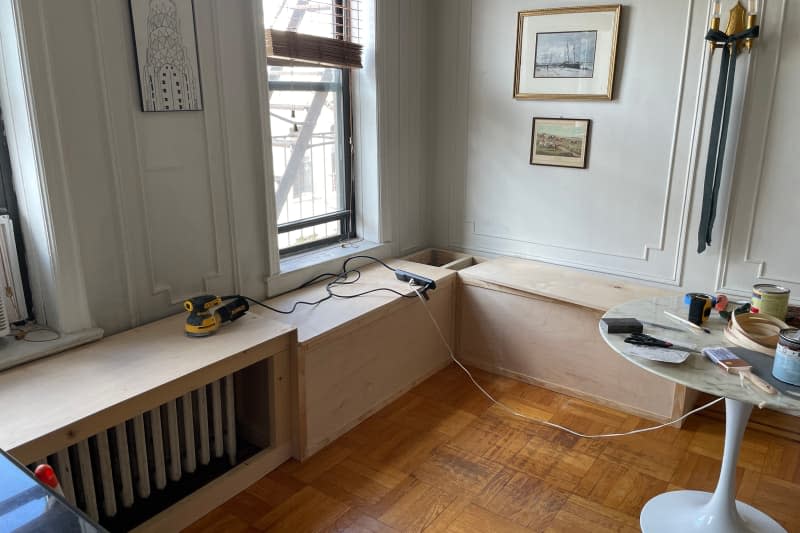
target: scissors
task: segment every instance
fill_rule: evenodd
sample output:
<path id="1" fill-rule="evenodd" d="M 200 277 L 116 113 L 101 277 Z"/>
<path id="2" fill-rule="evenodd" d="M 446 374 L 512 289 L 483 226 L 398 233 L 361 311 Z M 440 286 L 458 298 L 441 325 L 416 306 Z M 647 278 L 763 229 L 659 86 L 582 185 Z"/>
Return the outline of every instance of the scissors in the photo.
<path id="1" fill-rule="evenodd" d="M 691 348 L 675 345 L 667 341 L 659 339 L 643 333 L 634 333 L 624 339 L 624 342 L 635 345 L 659 347 L 664 348 L 692 352 L 697 350 Z"/>

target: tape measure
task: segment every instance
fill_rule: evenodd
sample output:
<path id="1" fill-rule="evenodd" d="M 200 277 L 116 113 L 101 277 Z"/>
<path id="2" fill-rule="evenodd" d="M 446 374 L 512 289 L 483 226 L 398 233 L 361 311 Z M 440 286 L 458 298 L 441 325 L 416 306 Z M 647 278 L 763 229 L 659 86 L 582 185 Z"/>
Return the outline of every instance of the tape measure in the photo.
<path id="1" fill-rule="evenodd" d="M 703 293 L 687 293 L 684 297 L 684 303 L 689 306 L 688 320 L 697 325 L 701 325 L 710 317 L 711 311 L 716 302 L 716 297 Z"/>

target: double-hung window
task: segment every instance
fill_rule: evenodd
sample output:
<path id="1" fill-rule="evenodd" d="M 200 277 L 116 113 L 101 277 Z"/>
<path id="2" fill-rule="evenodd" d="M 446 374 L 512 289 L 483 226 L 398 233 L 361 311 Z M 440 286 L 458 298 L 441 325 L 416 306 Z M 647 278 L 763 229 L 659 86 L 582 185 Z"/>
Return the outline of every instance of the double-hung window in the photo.
<path id="1" fill-rule="evenodd" d="M 264 0 L 264 7 L 268 62 L 269 105 L 279 248 L 282 255 L 343 241 L 355 237 L 354 189 L 351 167 L 352 155 L 350 69 L 360 67 L 361 47 L 357 44 L 358 28 L 358 0 Z"/>

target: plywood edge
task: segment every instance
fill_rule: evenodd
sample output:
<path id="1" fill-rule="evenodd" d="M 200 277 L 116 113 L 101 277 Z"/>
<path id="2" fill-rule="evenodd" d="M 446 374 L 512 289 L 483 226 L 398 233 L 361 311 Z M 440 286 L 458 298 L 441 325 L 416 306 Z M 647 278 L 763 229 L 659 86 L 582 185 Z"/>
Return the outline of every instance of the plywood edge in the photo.
<path id="1" fill-rule="evenodd" d="M 521 258 L 502 256 L 459 271 L 459 276 L 465 280 L 475 282 L 480 281 L 502 287 L 542 296 L 605 312 L 622 301 L 661 295 L 676 295 L 674 291 L 666 288 L 656 287 L 593 272 Z"/>
<path id="2" fill-rule="evenodd" d="M 535 300 L 562 305 L 575 306 L 605 313 L 608 310 L 597 306 L 589 305 L 585 303 L 577 303 L 573 301 L 561 299 L 545 293 L 518 289 L 508 286 L 484 280 L 480 278 L 469 276 L 462 276 L 459 281 L 464 285 L 479 288 Z"/>
<path id="3" fill-rule="evenodd" d="M 76 443 L 157 406 L 161 405 L 186 393 L 290 348 L 288 335 L 284 334 L 279 337 L 184 375 L 179 378 L 112 404 L 105 408 L 78 419 L 72 420 L 46 433 L 29 440 L 10 446 L 7 451 L 23 464 L 34 461 L 58 450 Z"/>
<path id="4" fill-rule="evenodd" d="M 166 531 L 179 531 L 190 525 L 210 511 L 222 504 L 257 481 L 289 459 L 291 454 L 291 443 L 285 443 L 273 448 L 265 450 L 248 459 L 228 472 L 187 496 L 134 529 L 133 533 L 156 533 Z"/>
<path id="5" fill-rule="evenodd" d="M 638 408 L 621 402 L 554 383 L 536 378 L 511 370 L 486 364 L 481 361 L 460 357 L 462 363 L 468 366 L 473 366 L 487 372 L 507 377 L 545 388 L 583 400 L 587 400 L 600 405 L 613 408 L 634 415 L 661 423 L 672 421 L 671 414 L 661 414 Z"/>
<path id="6" fill-rule="evenodd" d="M 300 460 L 303 461 L 309 458 L 355 427 L 359 424 L 399 398 L 410 391 L 415 387 L 440 371 L 452 364 L 452 360 L 448 357 L 443 363 L 412 382 L 408 385 L 389 396 L 384 400 L 375 405 L 362 415 L 353 420 L 342 425 L 327 438 L 315 443 L 308 445 L 305 449 Z"/>

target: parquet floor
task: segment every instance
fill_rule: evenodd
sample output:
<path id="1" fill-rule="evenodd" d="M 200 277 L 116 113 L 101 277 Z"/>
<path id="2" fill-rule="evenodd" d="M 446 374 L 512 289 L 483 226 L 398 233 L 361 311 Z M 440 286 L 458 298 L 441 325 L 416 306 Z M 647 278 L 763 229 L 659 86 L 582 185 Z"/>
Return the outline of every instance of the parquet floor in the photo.
<path id="1" fill-rule="evenodd" d="M 685 488 L 712 491 L 720 466 L 724 432 L 723 422 L 695 415 L 679 430 L 670 428 L 616 439 L 586 440 L 515 418 L 485 400 L 453 365 L 435 375 L 302 464 L 291 460 L 189 527 L 188 532 L 249 531 L 431 531 L 474 532 L 521 531 L 574 532 L 638 531 L 638 512 L 648 499 L 664 491 Z M 800 532 L 800 443 L 748 429 L 743 445 L 738 467 L 738 498 L 770 514 L 791 532 Z M 475 376 L 492 392 L 517 409 L 586 432 L 615 432 L 653 425 L 650 421 L 509 379 L 477 371 Z"/>

